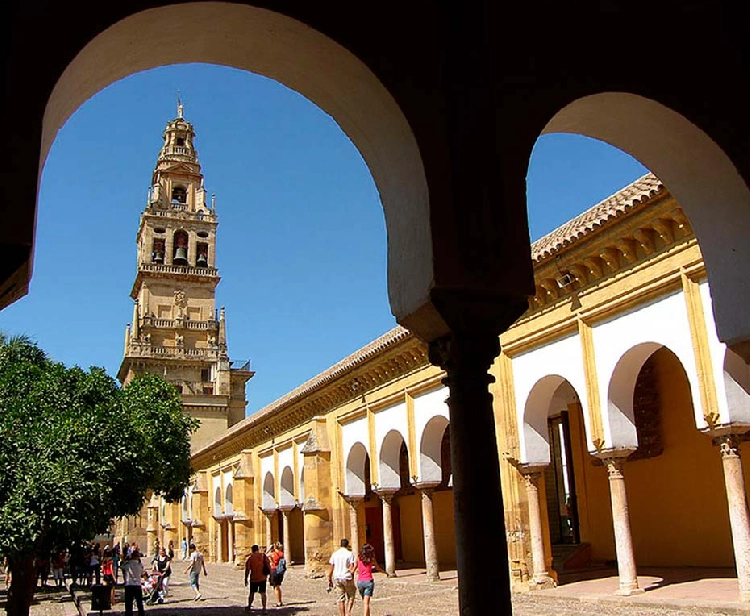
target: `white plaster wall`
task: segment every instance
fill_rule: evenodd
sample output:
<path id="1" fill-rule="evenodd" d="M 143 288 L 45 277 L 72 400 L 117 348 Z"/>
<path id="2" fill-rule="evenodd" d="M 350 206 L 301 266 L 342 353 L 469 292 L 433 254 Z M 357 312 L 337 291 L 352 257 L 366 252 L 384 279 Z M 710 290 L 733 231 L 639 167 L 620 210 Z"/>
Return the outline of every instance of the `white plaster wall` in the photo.
<path id="1" fill-rule="evenodd" d="M 293 450 L 290 444 L 290 446 L 278 451 L 278 476 L 277 480 L 280 481 L 283 473 L 284 468 L 288 466 L 291 470 L 294 476 L 294 459 Z M 296 476 L 294 479 L 296 480 Z"/>
<path id="2" fill-rule="evenodd" d="M 233 479 L 233 473 L 232 469 L 228 469 L 222 473 L 223 486 L 222 495 L 222 508 L 224 512 L 229 512 L 228 504 L 226 500 L 226 496 L 228 487 L 232 485 Z"/>
<path id="3" fill-rule="evenodd" d="M 420 448 L 426 425 L 436 416 L 441 416 L 450 422 L 449 409 L 446 400 L 450 392 L 447 387 L 441 386 L 440 388 L 414 397 L 413 404 L 417 447 Z M 417 462 L 417 472 L 418 480 L 421 481 L 425 479 L 425 469 L 423 469 L 423 462 L 422 451 L 414 452 Z"/>
<path id="4" fill-rule="evenodd" d="M 583 410 L 587 441 L 589 450 L 594 450 L 590 438 L 590 428 L 588 424 L 588 402 L 582 350 L 579 335 L 575 333 L 543 346 L 518 355 L 512 359 L 512 366 L 515 394 L 516 413 L 520 448 L 520 462 L 527 463 L 539 457 L 539 452 L 530 450 L 536 446 L 528 441 L 524 428 L 524 414 L 528 397 L 536 383 L 546 376 L 557 375 L 568 381 L 578 393 Z"/>
<path id="5" fill-rule="evenodd" d="M 699 387 L 686 304 L 681 290 L 636 307 L 632 310 L 595 325 L 592 329 L 595 354 L 605 441 L 605 447 L 612 447 L 616 435 L 617 444 L 635 445 L 637 441 L 635 429 L 630 420 L 615 412 L 609 413 L 609 388 L 615 368 L 620 360 L 630 349 L 641 344 L 654 343 L 668 347 L 680 360 L 689 380 L 697 425 L 703 421 Z"/>
<path id="6" fill-rule="evenodd" d="M 721 424 L 739 423 L 744 424 L 750 424 L 750 397 L 747 393 L 748 368 L 741 360 L 734 362 L 742 374 L 733 373 L 731 377 L 724 372 L 724 364 L 726 355 L 729 351 L 726 345 L 719 340 L 716 329 L 713 310 L 713 302 L 708 281 L 704 280 L 700 285 L 700 294 L 705 316 L 706 326 L 708 332 L 709 348 L 717 397 L 717 403 Z M 740 376 L 744 378 L 741 386 L 735 379 Z M 705 427 L 705 420 L 702 425 L 698 427 Z"/>
<path id="7" fill-rule="evenodd" d="M 278 478 L 275 471 L 273 454 L 260 457 L 260 476 L 259 476 L 262 494 L 262 506 L 264 509 L 271 508 L 276 504 L 278 504 Z M 274 502 L 272 503 L 265 490 L 265 482 L 267 473 L 271 473 L 274 478 Z"/>
<path id="8" fill-rule="evenodd" d="M 376 444 L 378 451 L 374 452 L 377 456 L 378 466 L 380 463 L 380 449 L 387 434 L 392 430 L 398 431 L 408 446 L 409 442 L 408 435 L 408 422 L 406 410 L 406 406 L 405 401 L 398 404 L 375 413 L 375 426 Z M 370 452 L 371 458 L 373 457 L 373 452 Z M 409 452 L 410 457 L 414 452 Z"/>
<path id="9" fill-rule="evenodd" d="M 438 389 L 430 392 L 415 396 L 413 401 L 416 436 L 416 441 L 419 447 L 426 424 L 433 418 L 439 415 L 444 417 L 450 421 L 449 410 L 446 400 L 449 394 L 449 389 L 443 386 Z"/>
<path id="10" fill-rule="evenodd" d="M 295 477 L 295 484 L 297 492 L 297 499 L 304 502 L 304 456 L 302 449 L 305 443 L 301 442 L 297 444 L 297 453 L 298 473 Z"/>
<path id="11" fill-rule="evenodd" d="M 345 467 L 347 459 L 352 447 L 358 442 L 362 443 L 372 459 L 372 451 L 370 453 L 368 425 L 367 417 L 366 416 L 349 423 L 343 424 L 341 428 L 342 455 L 342 463 Z"/>

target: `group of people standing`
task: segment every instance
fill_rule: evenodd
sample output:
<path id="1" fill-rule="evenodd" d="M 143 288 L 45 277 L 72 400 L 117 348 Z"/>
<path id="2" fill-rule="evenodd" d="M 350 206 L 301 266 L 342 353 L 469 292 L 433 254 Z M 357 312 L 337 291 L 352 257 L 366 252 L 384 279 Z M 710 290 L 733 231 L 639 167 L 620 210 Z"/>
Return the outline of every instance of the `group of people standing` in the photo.
<path id="1" fill-rule="evenodd" d="M 251 611 L 254 598 L 256 593 L 260 594 L 262 613 L 266 614 L 267 600 L 267 582 L 274 590 L 277 608 L 283 606 L 281 585 L 287 568 L 287 562 L 284 555 L 282 543 L 277 542 L 270 547 L 267 554 L 262 552 L 257 544 L 251 546 L 251 553 L 246 560 L 245 567 L 245 586 L 250 586 L 246 611 Z"/>
<path id="2" fill-rule="evenodd" d="M 363 600 L 363 616 L 370 616 L 370 600 L 374 593 L 375 586 L 373 572 L 386 573 L 377 562 L 373 546 L 366 542 L 361 548 L 358 555 L 354 555 L 350 548 L 348 539 L 344 538 L 340 543 L 340 548 L 333 553 L 329 561 L 328 584 L 328 591 L 336 589 L 340 616 L 351 616 L 357 592 L 359 593 Z M 357 575 L 357 581 L 355 586 L 354 577 L 355 571 Z"/>

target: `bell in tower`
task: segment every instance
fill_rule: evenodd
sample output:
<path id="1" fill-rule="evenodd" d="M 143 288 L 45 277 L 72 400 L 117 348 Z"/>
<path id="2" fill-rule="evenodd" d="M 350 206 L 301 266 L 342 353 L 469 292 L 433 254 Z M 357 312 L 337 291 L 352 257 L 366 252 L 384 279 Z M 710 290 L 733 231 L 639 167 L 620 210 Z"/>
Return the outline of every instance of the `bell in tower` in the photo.
<path id="1" fill-rule="evenodd" d="M 180 266 L 188 266 L 188 254 L 187 250 L 188 246 L 188 235 L 183 231 L 178 231 L 175 235 L 174 242 L 175 248 L 173 258 L 173 264 Z"/>

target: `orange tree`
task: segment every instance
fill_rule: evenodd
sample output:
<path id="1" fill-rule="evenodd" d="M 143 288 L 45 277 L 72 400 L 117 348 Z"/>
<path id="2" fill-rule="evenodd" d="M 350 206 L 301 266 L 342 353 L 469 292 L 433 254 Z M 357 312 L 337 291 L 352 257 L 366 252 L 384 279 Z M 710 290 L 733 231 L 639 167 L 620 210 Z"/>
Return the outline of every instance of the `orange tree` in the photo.
<path id="1" fill-rule="evenodd" d="M 190 438 L 198 423 L 183 413 L 179 395 L 175 387 L 157 375 L 139 375 L 122 389 L 102 368 L 69 368 L 52 360 L 34 343 L 25 337 L 8 337 L 0 333 L 0 556 L 7 556 L 12 577 L 5 611 L 12 616 L 28 616 L 35 586 L 34 557 L 75 540 L 88 539 L 107 530 L 113 518 L 139 513 L 148 492 L 164 495 L 171 502 L 181 497 L 190 479 Z"/>

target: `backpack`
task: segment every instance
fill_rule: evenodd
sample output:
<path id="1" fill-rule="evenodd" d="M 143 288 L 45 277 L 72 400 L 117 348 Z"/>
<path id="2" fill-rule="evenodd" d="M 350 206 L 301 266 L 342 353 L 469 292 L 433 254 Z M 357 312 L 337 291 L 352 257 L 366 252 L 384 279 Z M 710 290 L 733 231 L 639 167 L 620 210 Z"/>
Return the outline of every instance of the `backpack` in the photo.
<path id="1" fill-rule="evenodd" d="M 277 564 L 276 573 L 277 575 L 281 575 L 285 572 L 287 568 L 287 564 L 286 559 L 282 557 L 283 558 L 280 558 Z"/>

